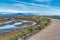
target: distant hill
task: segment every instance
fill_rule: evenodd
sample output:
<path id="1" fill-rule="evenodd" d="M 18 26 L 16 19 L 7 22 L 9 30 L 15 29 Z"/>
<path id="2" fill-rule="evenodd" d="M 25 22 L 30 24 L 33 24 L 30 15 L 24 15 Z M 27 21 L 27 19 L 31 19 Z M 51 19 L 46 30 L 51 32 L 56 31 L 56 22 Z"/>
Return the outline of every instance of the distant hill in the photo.
<path id="1" fill-rule="evenodd" d="M 10 17 L 17 16 L 36 16 L 36 14 L 32 13 L 18 13 L 6 12 L 0 12 L 0 16 Z"/>

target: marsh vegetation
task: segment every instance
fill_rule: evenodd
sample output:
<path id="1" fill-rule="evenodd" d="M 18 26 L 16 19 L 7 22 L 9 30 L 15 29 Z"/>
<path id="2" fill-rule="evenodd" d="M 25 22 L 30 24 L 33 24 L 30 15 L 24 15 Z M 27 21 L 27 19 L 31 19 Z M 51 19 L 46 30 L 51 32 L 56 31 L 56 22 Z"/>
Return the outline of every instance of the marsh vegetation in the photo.
<path id="1" fill-rule="evenodd" d="M 15 17 L 14 18 L 14 22 L 13 20 L 12 24 L 11 23 L 8 25 L 12 25 L 13 24 L 17 21 L 17 22 L 20 22 L 23 21 L 22 24 L 14 25 L 16 26 L 20 26 L 20 27 L 24 25 L 24 26 L 27 25 L 32 25 L 27 27 L 26 27 L 13 31 L 7 33 L 6 31 L 5 35 L 1 36 L 0 37 L 1 40 L 15 40 L 19 38 L 23 38 L 21 37 L 26 36 L 36 30 L 40 30 L 44 28 L 51 23 L 51 20 L 43 17 L 36 16 L 28 17 L 23 17 L 17 16 Z M 28 22 L 25 21 L 25 23 L 23 20 L 28 20 Z M 35 22 L 34 26 L 33 24 L 32 26 L 33 22 Z M 10 18 L 9 22 L 11 20 Z M 21 21 L 19 21 L 19 20 L 20 20 Z M 6 23 L 6 25 L 7 25 L 7 24 Z M 3 32 L 3 34 L 4 34 L 4 33 Z M 16 20 L 16 21 L 15 21 L 15 20 Z M 8 26 L 8 27 L 9 27 L 9 26 Z"/>

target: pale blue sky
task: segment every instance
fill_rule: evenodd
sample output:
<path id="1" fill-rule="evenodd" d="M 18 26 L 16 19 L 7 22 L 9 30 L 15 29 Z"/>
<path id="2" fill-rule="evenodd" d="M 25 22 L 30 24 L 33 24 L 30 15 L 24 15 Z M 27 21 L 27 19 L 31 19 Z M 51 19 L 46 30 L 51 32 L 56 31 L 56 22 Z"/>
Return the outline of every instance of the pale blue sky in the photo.
<path id="1" fill-rule="evenodd" d="M 17 12 L 28 13 L 28 12 L 40 15 L 60 15 L 60 0 L 0 0 L 0 12 Z"/>

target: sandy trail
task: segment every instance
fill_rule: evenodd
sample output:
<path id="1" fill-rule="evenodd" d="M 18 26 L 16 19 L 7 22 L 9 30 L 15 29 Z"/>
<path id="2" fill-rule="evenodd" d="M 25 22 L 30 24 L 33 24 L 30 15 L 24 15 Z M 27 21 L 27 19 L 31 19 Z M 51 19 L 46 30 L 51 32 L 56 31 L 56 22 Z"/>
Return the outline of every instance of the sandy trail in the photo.
<path id="1" fill-rule="evenodd" d="M 31 38 L 27 40 L 60 40 L 60 20 L 57 20 L 51 19 L 52 21 L 52 23 L 47 27 L 39 32 L 32 36 L 31 37 Z"/>

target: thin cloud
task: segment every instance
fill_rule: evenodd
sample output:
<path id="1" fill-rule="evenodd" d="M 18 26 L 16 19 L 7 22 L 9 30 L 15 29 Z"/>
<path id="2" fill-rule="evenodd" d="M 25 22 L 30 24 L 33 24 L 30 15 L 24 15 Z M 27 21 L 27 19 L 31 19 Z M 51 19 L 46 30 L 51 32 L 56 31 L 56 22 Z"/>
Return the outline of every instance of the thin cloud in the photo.
<path id="1" fill-rule="evenodd" d="M 38 13 L 38 15 L 59 15 L 60 9 L 54 8 L 56 7 L 53 8 L 52 6 L 44 5 L 39 4 L 41 5 L 37 4 L 31 3 L 22 2 L 24 4 L 28 5 L 32 5 L 34 7 L 39 7 L 39 10 L 37 9 L 36 8 L 36 13 Z M 40 9 L 42 6 L 43 8 L 43 10 Z M 32 9 L 33 11 L 34 13 L 34 9 Z M 22 1 L 18 1 L 20 2 Z M 29 9 L 28 8 L 28 10 L 29 10 Z M 37 10 L 38 10 L 38 11 L 37 12 Z M 30 12 L 31 12 L 31 11 L 30 10 Z"/>
<path id="2" fill-rule="evenodd" d="M 18 2 L 13 4 L 13 6 L 23 7 L 21 9 L 18 8 L 20 12 L 20 11 L 25 13 L 26 12 L 27 13 L 28 12 L 34 13 L 34 14 L 37 13 L 38 15 L 58 15 L 58 14 L 60 15 L 59 13 L 60 13 L 60 9 L 58 9 L 54 7 L 54 8 L 52 6 L 48 6 L 49 5 L 35 4 L 35 3 L 27 3 L 27 2 L 22 2 L 22 1 L 14 1 L 14 2 Z M 23 10 L 21 10 L 23 8 Z M 29 6 L 29 5 L 31 5 Z M 16 8 L 17 8 L 17 7 Z"/>
<path id="3" fill-rule="evenodd" d="M 49 8 L 49 9 L 53 9 L 53 10 L 60 10 L 60 9 L 57 9 L 56 7 L 50 6 L 49 5 L 42 5 L 43 4 L 27 3 L 27 2 L 17 1 L 17 2 L 20 2 L 15 5 L 19 6 L 19 4 L 21 5 L 26 6 L 26 5 L 30 5 L 35 7 L 43 7 L 43 8 L 45 7 L 46 8 L 48 9 Z M 21 2 L 22 4 L 20 4 Z M 16 1 L 15 1 L 16 2 Z M 56 9 L 55 9 L 56 8 Z"/>
<path id="4" fill-rule="evenodd" d="M 42 2 L 51 2 L 53 0 L 35 0 L 33 1 Z"/>

